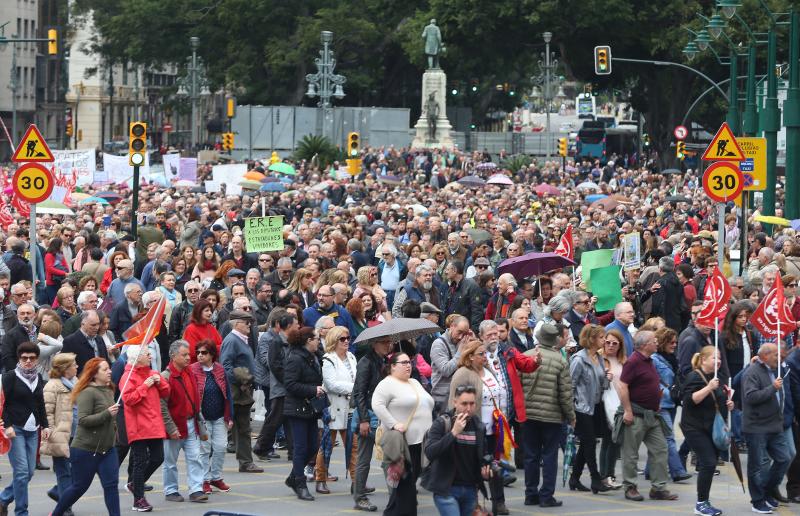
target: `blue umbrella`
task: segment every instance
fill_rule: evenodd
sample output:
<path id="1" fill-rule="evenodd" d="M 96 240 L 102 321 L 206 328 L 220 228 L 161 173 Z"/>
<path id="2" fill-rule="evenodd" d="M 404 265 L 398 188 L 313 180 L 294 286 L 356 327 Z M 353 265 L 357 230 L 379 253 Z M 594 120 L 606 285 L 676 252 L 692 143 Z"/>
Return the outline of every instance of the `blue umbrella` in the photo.
<path id="1" fill-rule="evenodd" d="M 800 219 L 792 219 L 790 223 L 791 228 L 795 230 L 796 231 L 800 231 Z"/>
<path id="2" fill-rule="evenodd" d="M 598 200 L 603 199 L 607 197 L 607 195 L 603 194 L 593 194 L 587 196 L 586 199 L 589 203 L 594 202 Z"/>
<path id="3" fill-rule="evenodd" d="M 286 187 L 283 183 L 277 182 L 267 183 L 261 186 L 260 191 L 271 192 L 286 192 Z"/>
<path id="4" fill-rule="evenodd" d="M 279 180 L 282 183 L 289 185 L 293 183 L 294 181 L 294 179 L 290 177 L 280 177 Z"/>

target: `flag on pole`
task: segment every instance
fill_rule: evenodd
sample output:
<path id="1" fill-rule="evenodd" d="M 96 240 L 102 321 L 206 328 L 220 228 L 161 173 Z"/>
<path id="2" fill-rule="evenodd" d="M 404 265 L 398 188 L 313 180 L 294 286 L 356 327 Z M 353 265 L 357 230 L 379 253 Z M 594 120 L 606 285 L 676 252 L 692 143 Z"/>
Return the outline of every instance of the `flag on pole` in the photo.
<path id="1" fill-rule="evenodd" d="M 751 316 L 750 321 L 757 330 L 765 337 L 772 339 L 784 338 L 796 328 L 796 322 L 786 305 L 784 292 L 780 274 L 778 273 L 774 284 L 772 288 L 766 295 Z"/>
<path id="2" fill-rule="evenodd" d="M 714 321 L 724 318 L 729 308 L 729 303 L 731 295 L 731 289 L 727 280 L 721 272 L 719 267 L 715 267 L 712 273 L 707 279 L 704 291 L 703 306 L 697 319 L 697 323 L 707 327 L 714 327 Z"/>
<path id="3" fill-rule="evenodd" d="M 554 251 L 555 254 L 574 260 L 574 243 L 573 239 L 572 226 L 568 224 L 566 231 L 562 236 L 559 244 Z"/>
<path id="4" fill-rule="evenodd" d="M 115 349 L 128 345 L 148 344 L 159 334 L 166 306 L 166 300 L 164 296 L 161 296 L 158 302 L 150 308 L 145 316 L 134 324 L 122 334 L 126 340 L 115 345 Z"/>

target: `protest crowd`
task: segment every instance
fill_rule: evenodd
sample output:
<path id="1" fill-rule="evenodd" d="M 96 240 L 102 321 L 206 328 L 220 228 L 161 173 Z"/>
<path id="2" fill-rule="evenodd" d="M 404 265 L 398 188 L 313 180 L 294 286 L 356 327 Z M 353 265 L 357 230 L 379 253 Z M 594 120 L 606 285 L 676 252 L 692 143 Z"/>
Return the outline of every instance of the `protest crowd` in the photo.
<path id="1" fill-rule="evenodd" d="M 234 454 L 241 473 L 262 474 L 259 462 L 287 460 L 285 485 L 302 501 L 319 502 L 333 491 L 350 492 L 355 510 L 376 511 L 366 477 L 380 463 L 390 495 L 384 515 L 417 515 L 418 500 L 427 496 L 441 515 L 510 514 L 504 491 L 520 485 L 526 507 L 559 508 L 558 488 L 639 502 L 646 499 L 693 507 L 694 514 L 716 516 L 724 511 L 709 495 L 715 475 L 729 461 L 747 481 L 752 512 L 768 514 L 782 505 L 800 503 L 800 354 L 796 350 L 800 303 L 800 230 L 759 222 L 758 208 L 747 216 L 743 275 L 729 257 L 741 251 L 740 213 L 731 202 L 719 243 L 715 204 L 704 195 L 696 173 L 664 174 L 644 156 L 612 156 L 609 161 L 541 162 L 508 171 L 481 152 L 370 148 L 362 150 L 363 171 L 355 177 L 305 162 L 246 162 L 243 184 L 221 183 L 211 163 L 199 165 L 195 186 L 142 185 L 135 213 L 127 185 L 67 185 L 72 215 L 37 214 L 33 246 L 24 202 L 1 207 L 0 324 L 4 432 L 0 441 L 14 472 L 0 496 L 0 514 L 28 515 L 29 486 L 37 470 L 52 467 L 57 481 L 49 491 L 55 516 L 80 512 L 81 498 L 98 475 L 108 515 L 120 515 L 122 487 L 133 511 L 152 512 L 151 476 L 161 468 L 165 498 L 154 503 L 206 502 L 231 490 L 222 473 L 225 454 Z M 262 390 L 266 417 L 254 439 L 251 413 Z M 679 500 L 669 484 L 696 482 L 696 500 Z M 330 465 L 334 448 L 344 455 L 345 469 L 337 476 Z M 718 245 L 725 259 L 717 265 Z"/>

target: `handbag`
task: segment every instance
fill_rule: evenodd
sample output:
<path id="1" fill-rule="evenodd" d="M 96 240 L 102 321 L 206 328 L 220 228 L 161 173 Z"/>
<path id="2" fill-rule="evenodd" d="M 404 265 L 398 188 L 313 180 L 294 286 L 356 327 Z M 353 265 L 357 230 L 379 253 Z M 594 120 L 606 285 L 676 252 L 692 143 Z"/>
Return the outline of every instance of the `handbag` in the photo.
<path id="1" fill-rule="evenodd" d="M 309 401 L 312 411 L 316 416 L 322 416 L 324 409 L 330 406 L 330 401 L 328 397 L 327 393 L 323 392 L 323 395 L 313 398 Z"/>
<path id="2" fill-rule="evenodd" d="M 382 441 L 385 429 L 383 424 L 380 424 L 376 430 L 375 436 L 374 455 L 377 460 L 383 461 L 384 457 L 382 446 Z M 415 386 L 408 380 L 414 391 L 417 399 L 416 404 L 409 416 L 406 422 L 406 431 L 407 431 L 413 419 L 420 404 L 420 398 L 419 393 Z"/>
<path id="3" fill-rule="evenodd" d="M 486 508 L 487 501 L 484 495 L 483 499 L 483 503 L 477 502 L 475 507 L 472 512 L 472 516 L 492 516 L 492 512 Z"/>
<path id="4" fill-rule="evenodd" d="M 184 383 L 180 377 L 176 377 L 176 380 L 181 384 L 192 407 L 193 412 L 195 416 L 195 422 L 198 436 L 201 441 L 207 441 L 209 438 L 209 433 L 206 421 L 202 415 L 201 411 L 198 411 Z"/>
<path id="5" fill-rule="evenodd" d="M 731 441 L 731 435 L 730 430 L 725 420 L 722 416 L 716 397 L 715 393 L 712 391 L 711 395 L 716 409 L 716 412 L 712 428 L 712 439 L 717 450 L 722 451 L 726 451 L 729 449 Z M 708 381 L 702 373 L 698 372 L 698 373 L 708 386 Z"/>

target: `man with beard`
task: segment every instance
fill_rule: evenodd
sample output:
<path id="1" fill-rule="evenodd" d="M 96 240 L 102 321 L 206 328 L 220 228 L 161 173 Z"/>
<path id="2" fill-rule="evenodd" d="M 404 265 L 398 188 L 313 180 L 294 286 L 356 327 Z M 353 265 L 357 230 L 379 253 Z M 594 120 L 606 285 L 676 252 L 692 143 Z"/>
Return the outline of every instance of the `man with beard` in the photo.
<path id="1" fill-rule="evenodd" d="M 11 371 L 16 367 L 17 361 L 17 349 L 19 345 L 25 342 L 37 342 L 38 329 L 35 325 L 35 308 L 31 305 L 26 303 L 20 305 L 17 309 L 17 315 L 18 325 L 13 328 L 5 334 L 2 343 L 2 348 L 0 353 L 4 370 Z"/>
<path id="2" fill-rule="evenodd" d="M 426 302 L 430 303 L 439 308 L 441 304 L 438 291 L 434 288 L 433 279 L 434 272 L 429 266 L 422 264 L 417 266 L 413 275 L 410 272 L 397 291 L 392 309 L 392 317 L 401 317 L 402 307 L 406 300 L 413 300 L 419 303 Z"/>

